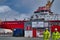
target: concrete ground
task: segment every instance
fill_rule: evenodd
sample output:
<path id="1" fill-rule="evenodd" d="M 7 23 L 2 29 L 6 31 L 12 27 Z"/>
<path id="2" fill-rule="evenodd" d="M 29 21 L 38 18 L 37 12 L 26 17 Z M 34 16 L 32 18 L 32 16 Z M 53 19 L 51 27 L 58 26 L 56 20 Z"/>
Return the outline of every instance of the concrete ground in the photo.
<path id="1" fill-rule="evenodd" d="M 41 38 L 29 38 L 17 37 L 0 37 L 0 40 L 44 40 Z"/>
<path id="2" fill-rule="evenodd" d="M 0 37 L 0 40 L 43 40 L 43 38 L 30 38 L 18 37 Z M 51 39 L 50 38 L 50 40 L 51 40 Z"/>

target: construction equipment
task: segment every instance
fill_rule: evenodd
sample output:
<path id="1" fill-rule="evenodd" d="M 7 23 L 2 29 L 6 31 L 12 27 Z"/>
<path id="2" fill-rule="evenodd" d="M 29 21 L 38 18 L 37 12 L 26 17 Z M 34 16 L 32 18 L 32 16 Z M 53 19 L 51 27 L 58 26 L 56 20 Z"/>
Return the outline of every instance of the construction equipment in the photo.
<path id="1" fill-rule="evenodd" d="M 54 0 L 51 1 L 49 0 L 48 1 L 45 7 L 47 7 L 45 8 L 49 10 L 49 13 L 52 13 L 50 7 L 51 9 L 52 3 L 53 5 Z"/>
<path id="2" fill-rule="evenodd" d="M 48 1 L 46 5 L 47 6 L 45 7 L 50 9 L 54 1 L 54 0 L 51 1 L 49 0 Z"/>

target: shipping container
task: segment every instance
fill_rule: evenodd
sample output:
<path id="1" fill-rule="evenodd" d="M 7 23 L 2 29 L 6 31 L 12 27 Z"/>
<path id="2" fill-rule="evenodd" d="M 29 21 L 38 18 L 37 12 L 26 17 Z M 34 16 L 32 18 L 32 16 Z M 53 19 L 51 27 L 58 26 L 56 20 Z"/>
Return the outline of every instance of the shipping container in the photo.
<path id="1" fill-rule="evenodd" d="M 24 30 L 22 29 L 14 29 L 13 32 L 13 36 L 20 37 L 24 37 Z"/>

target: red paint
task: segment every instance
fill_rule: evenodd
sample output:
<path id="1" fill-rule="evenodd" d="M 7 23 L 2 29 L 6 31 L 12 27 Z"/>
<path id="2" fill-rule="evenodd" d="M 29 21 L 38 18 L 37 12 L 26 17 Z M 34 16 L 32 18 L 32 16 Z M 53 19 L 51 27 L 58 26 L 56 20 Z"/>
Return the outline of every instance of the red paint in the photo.
<path id="1" fill-rule="evenodd" d="M 43 35 L 43 30 L 40 30 L 40 35 Z"/>
<path id="2" fill-rule="evenodd" d="M 56 27 L 60 33 L 60 26 L 58 25 L 54 25 L 52 26 L 51 27 L 51 32 L 54 32 L 55 30 Z"/>
<path id="3" fill-rule="evenodd" d="M 24 22 L 27 22 L 25 21 L 6 21 L 2 22 L 1 28 L 12 29 L 18 28 L 23 29 L 24 29 Z"/>
<path id="4" fill-rule="evenodd" d="M 40 10 L 48 10 L 49 11 L 49 9 L 47 9 L 44 5 L 43 7 L 39 7 L 35 12 L 34 10 L 34 13 L 38 13 L 42 11 Z"/>
<path id="5" fill-rule="evenodd" d="M 32 30 L 31 26 L 29 26 L 25 29 L 28 30 Z"/>
<path id="6" fill-rule="evenodd" d="M 49 20 L 49 22 L 60 22 L 60 20 Z"/>
<path id="7" fill-rule="evenodd" d="M 36 29 L 33 29 L 33 37 L 36 37 Z"/>

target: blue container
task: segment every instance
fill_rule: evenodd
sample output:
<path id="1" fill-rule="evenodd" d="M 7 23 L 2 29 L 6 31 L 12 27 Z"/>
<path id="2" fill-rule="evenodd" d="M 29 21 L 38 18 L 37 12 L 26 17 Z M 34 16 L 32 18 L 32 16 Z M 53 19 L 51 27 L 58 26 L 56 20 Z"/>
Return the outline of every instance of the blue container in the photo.
<path id="1" fill-rule="evenodd" d="M 22 29 L 14 29 L 13 32 L 13 36 L 22 37 L 24 37 L 24 30 Z"/>

